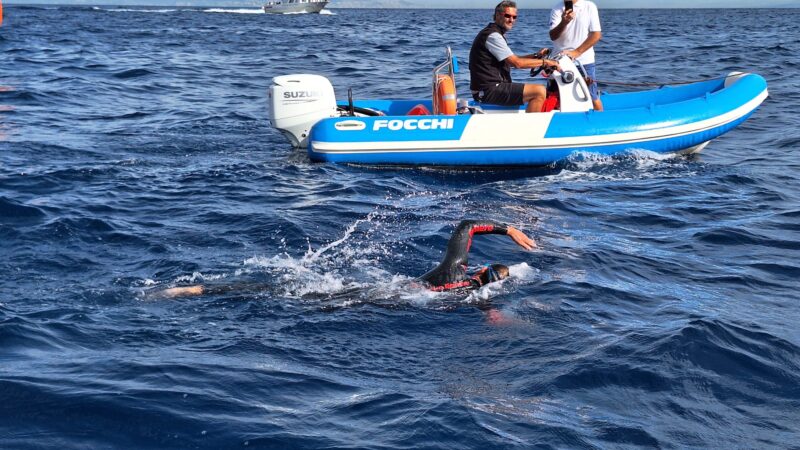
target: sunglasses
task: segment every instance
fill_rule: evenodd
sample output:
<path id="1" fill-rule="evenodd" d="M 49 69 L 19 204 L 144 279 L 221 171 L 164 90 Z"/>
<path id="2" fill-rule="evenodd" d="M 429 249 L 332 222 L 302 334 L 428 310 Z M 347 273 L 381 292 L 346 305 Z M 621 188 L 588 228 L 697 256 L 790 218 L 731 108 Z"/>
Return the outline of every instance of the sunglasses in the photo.
<path id="1" fill-rule="evenodd" d="M 504 17 L 507 19 L 511 19 L 515 20 L 517 19 L 517 15 L 505 14 L 504 13 Z"/>

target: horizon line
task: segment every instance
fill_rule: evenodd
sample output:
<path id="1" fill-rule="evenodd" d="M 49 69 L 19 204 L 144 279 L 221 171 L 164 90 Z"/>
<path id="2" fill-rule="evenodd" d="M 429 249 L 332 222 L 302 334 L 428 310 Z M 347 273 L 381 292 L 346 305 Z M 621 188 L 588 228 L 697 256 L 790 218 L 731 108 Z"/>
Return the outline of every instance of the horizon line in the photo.
<path id="1" fill-rule="evenodd" d="M 37 1 L 32 3 L 28 0 L 19 2 L 12 0 L 0 0 L 4 5 L 31 6 L 41 5 L 70 6 L 82 7 L 91 6 L 101 7 L 106 6 L 113 7 L 122 6 L 145 7 L 159 7 L 163 8 L 170 7 L 197 8 L 260 8 L 260 6 L 249 4 L 229 4 L 225 5 L 213 4 L 181 5 L 183 4 L 148 4 L 127 2 L 110 4 L 106 3 L 91 3 L 87 2 L 73 3 L 63 3 L 56 1 Z M 800 3 L 796 6 L 790 5 L 731 7 L 693 7 L 667 7 L 663 6 L 655 7 L 646 6 L 625 8 L 609 6 L 602 9 L 606 10 L 671 10 L 675 9 L 682 10 L 717 10 L 721 9 L 738 10 L 769 9 L 800 9 Z M 354 9 L 403 10 L 483 10 L 487 8 L 437 7 L 420 6 L 416 7 L 383 7 L 377 6 L 369 7 L 329 5 L 325 9 Z M 521 10 L 550 10 L 546 7 L 535 7 L 533 8 L 517 8 Z"/>

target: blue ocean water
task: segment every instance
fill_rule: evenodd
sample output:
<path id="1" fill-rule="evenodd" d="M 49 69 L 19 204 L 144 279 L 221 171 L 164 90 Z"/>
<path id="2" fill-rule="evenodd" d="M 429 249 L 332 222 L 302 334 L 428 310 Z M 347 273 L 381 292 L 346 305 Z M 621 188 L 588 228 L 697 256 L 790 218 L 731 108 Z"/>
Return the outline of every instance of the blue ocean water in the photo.
<path id="1" fill-rule="evenodd" d="M 693 80 L 739 70 L 759 73 L 769 81 L 770 97 L 753 117 L 691 159 L 636 152 L 615 159 L 582 153 L 550 169 L 482 171 L 313 164 L 267 124 L 266 93 L 272 76 L 309 71 L 330 77 L 341 98 L 350 86 L 359 98 L 428 96 L 430 72 L 449 44 L 465 62 L 473 36 L 490 19 L 490 10 L 332 10 L 329 14 L 270 16 L 243 9 L 129 8 L 6 5 L 0 43 L 0 448 L 631 448 L 635 447 L 798 448 L 800 415 L 800 262 L 800 121 L 795 107 L 800 101 L 800 10 L 602 10 L 604 37 L 598 48 L 598 79 L 625 82 Z M 509 263 L 513 278 L 468 295 L 432 294 L 409 286 L 409 280 L 436 266 L 455 222 L 467 217 L 503 220 L 533 235 L 541 249 L 526 253 L 502 237 L 476 237 L 471 261 Z M 523 54 L 547 44 L 547 10 L 521 10 L 519 24 L 509 35 L 512 48 Z M 242 288 L 201 297 L 167 300 L 151 294 L 161 288 L 197 283 Z M 504 322 L 488 321 L 486 308 L 499 310 Z M 462 73 L 458 89 L 467 91 L 467 75 Z"/>

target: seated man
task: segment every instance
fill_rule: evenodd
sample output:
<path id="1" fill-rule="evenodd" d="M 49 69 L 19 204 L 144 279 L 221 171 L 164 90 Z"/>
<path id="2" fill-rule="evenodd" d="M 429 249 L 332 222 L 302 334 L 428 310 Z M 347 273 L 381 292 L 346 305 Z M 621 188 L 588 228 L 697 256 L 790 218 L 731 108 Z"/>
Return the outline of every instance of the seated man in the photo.
<path id="1" fill-rule="evenodd" d="M 517 56 L 510 50 L 504 34 L 511 30 L 517 18 L 517 10 L 515 1 L 502 1 L 495 7 L 494 20 L 477 35 L 472 45 L 469 58 L 470 86 L 474 99 L 479 102 L 507 106 L 518 106 L 527 102 L 526 112 L 540 112 L 546 96 L 545 85 L 535 84 L 513 83 L 511 78 L 510 67 L 519 68 L 535 68 L 542 67 L 560 70 L 559 63 L 543 58 L 544 50 L 532 55 Z"/>
<path id="2" fill-rule="evenodd" d="M 419 278 L 424 284 L 426 288 L 435 291 L 442 291 L 456 289 L 476 289 L 486 284 L 504 279 L 508 276 L 508 267 L 500 264 L 488 265 L 472 275 L 466 272 L 469 250 L 471 246 L 473 234 L 501 234 L 508 235 L 515 242 L 526 250 L 536 248 L 535 242 L 518 229 L 491 221 L 464 220 L 458 226 L 450 238 L 443 261 L 435 268 Z M 249 284 L 216 286 L 210 287 L 199 285 L 169 288 L 156 293 L 156 297 L 169 298 L 226 293 L 234 291 L 256 290 L 257 284 Z"/>

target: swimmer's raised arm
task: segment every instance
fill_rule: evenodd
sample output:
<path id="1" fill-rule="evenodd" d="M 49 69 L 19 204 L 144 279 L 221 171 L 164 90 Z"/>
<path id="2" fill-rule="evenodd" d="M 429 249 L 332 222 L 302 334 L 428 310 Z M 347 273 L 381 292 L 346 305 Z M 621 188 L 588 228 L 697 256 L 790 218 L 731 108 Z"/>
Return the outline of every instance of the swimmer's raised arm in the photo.
<path id="1" fill-rule="evenodd" d="M 487 234 L 504 234 L 510 236 L 514 242 L 527 250 L 536 248 L 535 242 L 521 231 L 511 226 L 489 220 L 462 220 L 453 233 L 448 243 L 448 247 L 443 262 L 455 265 L 466 265 L 469 251 L 472 243 L 472 239 L 474 235 Z"/>
<path id="2" fill-rule="evenodd" d="M 506 234 L 516 243 L 520 246 L 527 250 L 532 250 L 538 247 L 537 246 L 534 240 L 526 235 L 521 231 L 517 229 L 512 226 L 507 226 Z"/>

